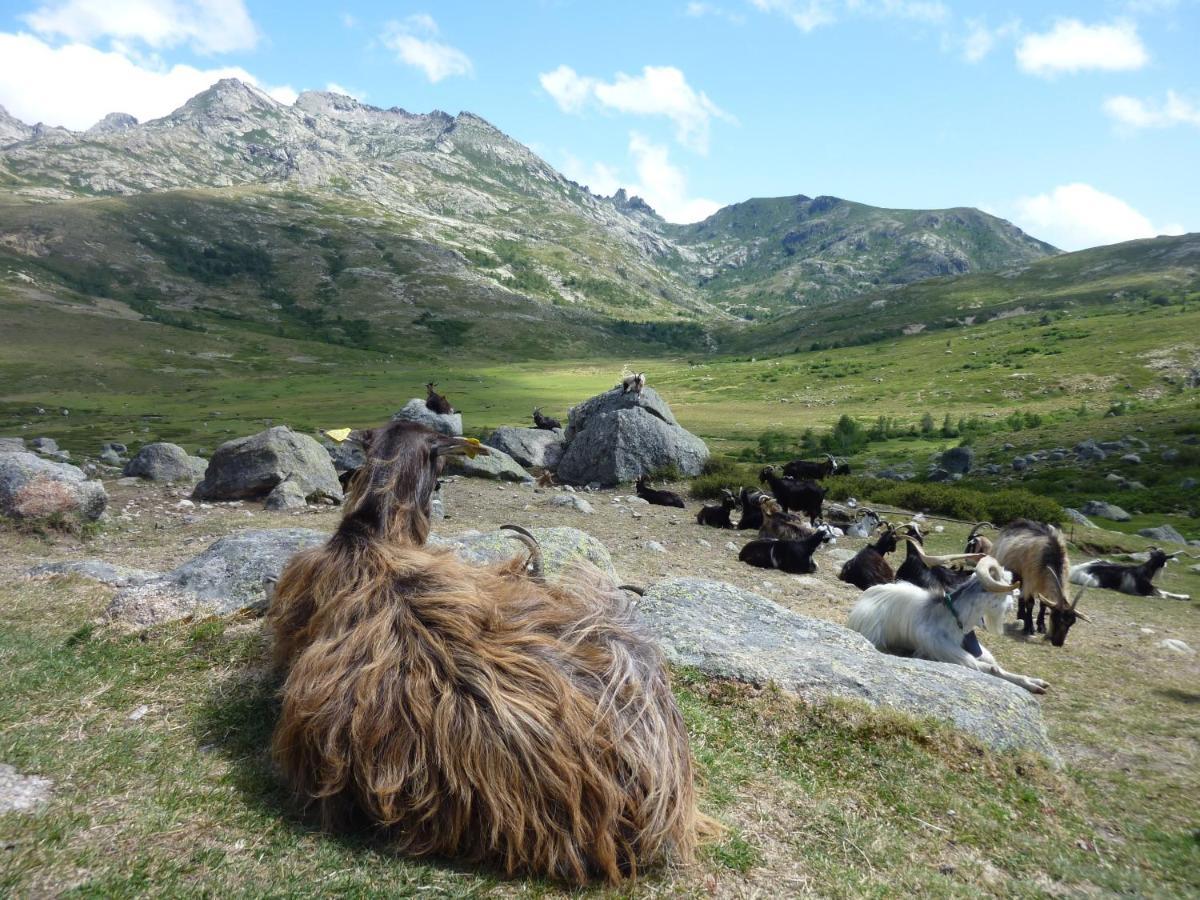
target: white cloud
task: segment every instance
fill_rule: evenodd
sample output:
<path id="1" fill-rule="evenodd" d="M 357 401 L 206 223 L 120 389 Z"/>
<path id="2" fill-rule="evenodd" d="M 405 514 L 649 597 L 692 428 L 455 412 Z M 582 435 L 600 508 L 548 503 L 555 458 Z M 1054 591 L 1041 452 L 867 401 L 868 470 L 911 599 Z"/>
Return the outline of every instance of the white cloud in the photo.
<path id="1" fill-rule="evenodd" d="M 1101 191 L 1085 183 L 1072 183 L 1055 187 L 1049 192 L 1016 200 L 1014 219 L 1019 226 L 1035 236 L 1067 250 L 1073 250 L 1166 234 L 1183 233 L 1183 227 L 1176 225 L 1155 227 L 1149 218 L 1119 198 Z"/>
<path id="2" fill-rule="evenodd" d="M 967 35 L 963 41 L 962 50 L 963 58 L 969 63 L 980 63 L 994 48 L 998 42 L 1016 35 L 1020 27 L 1019 20 L 1013 20 L 994 28 L 990 28 L 983 19 L 968 19 L 967 24 Z"/>
<path id="3" fill-rule="evenodd" d="M 435 39 L 439 29 L 434 19 L 425 12 L 408 16 L 404 21 L 392 21 L 386 24 L 382 40 L 385 46 L 394 51 L 402 62 L 421 70 L 430 82 L 435 83 L 452 76 L 469 76 L 473 74 L 473 63 L 463 51 Z"/>
<path id="4" fill-rule="evenodd" d="M 1165 128 L 1180 124 L 1200 126 L 1200 106 L 1172 90 L 1167 90 L 1165 101 L 1161 104 L 1123 95 L 1108 98 L 1104 103 L 1103 107 L 1106 113 L 1120 124 L 1134 129 L 1149 128 Z"/>
<path id="5" fill-rule="evenodd" d="M 950 17 L 950 9 L 941 0 L 840 0 L 751 0 L 752 5 L 761 11 L 781 15 L 802 32 L 809 33 L 820 27 L 833 24 L 843 17 L 856 17 L 902 19 L 930 24 L 942 23 Z"/>
<path id="6" fill-rule="evenodd" d="M 78 43 L 92 43 L 106 38 L 117 44 L 143 43 L 156 50 L 186 44 L 200 54 L 214 54 L 251 49 L 259 41 L 259 33 L 242 0 L 58 0 L 43 5 L 19 18 L 42 37 L 60 37 Z"/>
<path id="7" fill-rule="evenodd" d="M 354 29 L 359 23 L 357 17 L 350 13 L 343 13 L 341 16 L 341 20 L 344 27 L 348 29 Z"/>
<path id="8" fill-rule="evenodd" d="M 635 176 L 632 180 L 623 178 L 617 168 L 601 163 L 587 164 L 567 153 L 562 166 L 564 175 L 588 186 L 595 194 L 610 195 L 623 186 L 628 194 L 641 197 L 667 221 L 678 223 L 694 222 L 706 218 L 721 208 L 721 204 L 709 199 L 689 196 L 686 173 L 670 161 L 669 150 L 665 145 L 657 144 L 635 132 L 631 132 L 628 150 Z"/>
<path id="9" fill-rule="evenodd" d="M 325 89 L 329 92 L 345 95 L 350 97 L 360 102 L 364 101 L 367 96 L 365 92 L 345 87 L 335 82 L 328 82 Z"/>
<path id="10" fill-rule="evenodd" d="M 1025 72 L 1044 77 L 1049 77 L 1062 72 L 1071 73 L 1087 70 L 1123 71 L 1139 69 L 1149 61 L 1149 56 L 1138 35 L 1136 25 L 1130 21 L 1118 21 L 1111 24 L 1087 25 L 1075 19 L 1059 19 L 1049 32 L 1026 35 L 1017 46 L 1016 55 L 1017 65 Z"/>
<path id="11" fill-rule="evenodd" d="M 580 112 L 591 98 L 605 108 L 633 115 L 666 117 L 675 125 L 677 141 L 700 153 L 707 153 L 711 119 L 716 118 L 733 121 L 733 117 L 719 108 L 701 91 L 697 91 L 689 85 L 683 72 L 672 66 L 644 66 L 640 77 L 618 73 L 611 83 L 580 75 L 568 66 L 563 65 L 538 77 L 541 84 L 564 112 Z"/>
<path id="12" fill-rule="evenodd" d="M 105 51 L 77 43 L 55 48 L 32 35 L 0 33 L 0 101 L 13 115 L 29 123 L 42 121 L 76 130 L 86 129 L 111 111 L 127 112 L 142 121 L 166 115 L 221 78 L 232 77 L 260 87 L 280 102 L 290 104 L 296 99 L 296 91 L 289 86 L 263 87 L 254 76 L 239 67 L 200 69 L 185 65 L 155 67 L 136 62 L 119 51 Z"/>
<path id="13" fill-rule="evenodd" d="M 708 17 L 713 17 L 722 19 L 733 24 L 741 25 L 745 23 L 745 16 L 740 13 L 733 12 L 721 6 L 711 3 L 692 0 L 685 8 L 686 15 L 693 18 Z"/>

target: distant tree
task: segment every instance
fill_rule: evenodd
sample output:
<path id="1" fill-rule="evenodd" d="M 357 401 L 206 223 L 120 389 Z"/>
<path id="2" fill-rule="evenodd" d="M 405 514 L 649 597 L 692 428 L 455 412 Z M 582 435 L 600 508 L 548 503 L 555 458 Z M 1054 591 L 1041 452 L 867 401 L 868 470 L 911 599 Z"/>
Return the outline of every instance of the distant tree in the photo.
<path id="1" fill-rule="evenodd" d="M 952 438 L 958 435 L 958 431 L 954 427 L 949 413 L 946 414 L 941 427 L 942 436 L 946 438 Z"/>
<path id="2" fill-rule="evenodd" d="M 925 435 L 933 433 L 935 429 L 935 423 L 931 414 L 927 410 L 924 414 L 921 420 L 920 427 L 920 432 Z"/>

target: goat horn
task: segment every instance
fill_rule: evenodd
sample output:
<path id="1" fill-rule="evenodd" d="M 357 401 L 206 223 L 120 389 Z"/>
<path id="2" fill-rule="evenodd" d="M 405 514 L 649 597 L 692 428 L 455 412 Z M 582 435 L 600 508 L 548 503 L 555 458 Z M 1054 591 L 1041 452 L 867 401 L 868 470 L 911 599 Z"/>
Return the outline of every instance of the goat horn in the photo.
<path id="1" fill-rule="evenodd" d="M 995 527 L 991 522 L 979 522 L 974 525 L 969 535 L 969 539 L 975 537 L 978 531 L 984 528 L 990 528 L 994 529 Z"/>
<path id="2" fill-rule="evenodd" d="M 984 555 L 978 562 L 975 569 L 975 573 L 981 583 L 987 591 L 994 593 L 1009 593 L 1013 588 L 1015 583 L 1000 581 L 1004 571 L 1002 566 L 996 558 Z"/>
<path id="3" fill-rule="evenodd" d="M 541 548 L 539 543 L 534 535 L 522 526 L 510 524 L 505 524 L 500 529 L 512 532 L 509 536 L 525 544 L 531 553 L 527 564 L 531 578 L 539 581 L 543 580 L 543 565 Z"/>
<path id="4" fill-rule="evenodd" d="M 905 539 L 918 550 L 918 554 L 924 564 L 929 567 L 948 567 L 957 562 L 964 562 L 976 565 L 987 557 L 983 554 L 956 554 L 940 556 L 928 555 L 922 550 L 921 545 L 906 535 Z"/>
<path id="5" fill-rule="evenodd" d="M 645 592 L 645 588 L 637 585 L 629 584 L 623 584 L 618 586 L 618 589 L 631 592 L 639 596 L 643 596 Z"/>

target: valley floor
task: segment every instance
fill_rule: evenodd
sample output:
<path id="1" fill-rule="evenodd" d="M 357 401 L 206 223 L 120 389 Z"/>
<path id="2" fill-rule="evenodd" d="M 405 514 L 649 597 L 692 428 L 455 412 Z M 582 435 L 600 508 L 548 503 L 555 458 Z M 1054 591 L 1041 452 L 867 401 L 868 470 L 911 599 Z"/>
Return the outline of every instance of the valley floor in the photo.
<path id="1" fill-rule="evenodd" d="M 852 896 L 909 893 L 928 896 L 1130 894 L 1188 896 L 1200 892 L 1200 691 L 1200 658 L 1157 647 L 1167 637 L 1200 649 L 1200 604 L 1151 600 L 1092 590 L 1081 604 L 1094 621 L 1077 625 L 1062 649 L 1009 632 L 984 639 L 1004 667 L 1047 679 L 1053 688 L 1041 701 L 1049 731 L 1066 764 L 1060 772 L 1029 756 L 991 754 L 945 727 L 851 704 L 807 705 L 773 691 L 707 680 L 690 671 L 676 671 L 675 683 L 702 772 L 702 805 L 731 828 L 694 866 L 652 874 L 625 892 L 631 896 Z M 332 529 L 339 512 L 268 513 L 255 503 L 180 510 L 180 491 L 110 484 L 112 523 L 87 540 L 0 531 L 0 661 L 10 686 L 0 696 L 0 762 L 54 780 L 53 800 L 40 812 L 0 814 L 0 891 L 10 896 L 323 895 L 546 896 L 560 893 L 555 885 L 465 870 L 450 863 L 399 860 L 365 839 L 322 836 L 294 814 L 273 774 L 266 750 L 274 711 L 262 624 L 256 619 L 210 620 L 165 626 L 135 636 L 94 624 L 112 591 L 80 579 L 27 579 L 23 573 L 38 561 L 95 557 L 142 568 L 169 569 L 233 529 L 295 526 Z M 595 515 L 540 506 L 546 495 L 530 488 L 458 479 L 449 483 L 443 533 L 515 523 L 582 527 L 606 543 L 624 580 L 641 584 L 684 574 L 730 581 L 807 615 L 841 623 L 858 591 L 835 580 L 837 564 L 826 558 L 815 577 L 795 577 L 745 567 L 725 545 L 747 535 L 698 527 L 689 511 L 629 506 L 610 490 L 587 495 Z M 950 522 L 929 541 L 934 553 L 958 550 L 967 526 Z M 1163 578 L 1166 589 L 1200 595 L 1200 577 L 1180 567 Z M 842 538 L 837 547 L 855 549 L 863 542 Z"/>

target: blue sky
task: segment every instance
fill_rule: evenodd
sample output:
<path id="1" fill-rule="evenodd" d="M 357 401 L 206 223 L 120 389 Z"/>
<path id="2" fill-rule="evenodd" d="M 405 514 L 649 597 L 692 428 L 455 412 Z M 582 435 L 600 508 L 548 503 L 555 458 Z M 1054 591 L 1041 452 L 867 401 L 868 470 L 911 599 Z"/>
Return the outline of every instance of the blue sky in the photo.
<path id="1" fill-rule="evenodd" d="M 1195 0 L 1123 0 L 975 3 L 935 0 L 662 0 L 651 2 L 349 2 L 300 5 L 250 0 L 0 0 L 0 103 L 22 119 L 84 128 L 107 111 L 128 111 L 143 119 L 164 114 L 218 76 L 238 74 L 287 102 L 302 89 L 340 89 L 377 106 L 475 112 L 531 147 L 563 172 L 605 194 L 626 185 L 676 222 L 699 219 L 721 205 L 757 196 L 830 194 L 886 207 L 980 206 L 1066 249 L 1200 228 L 1200 3 Z"/>

